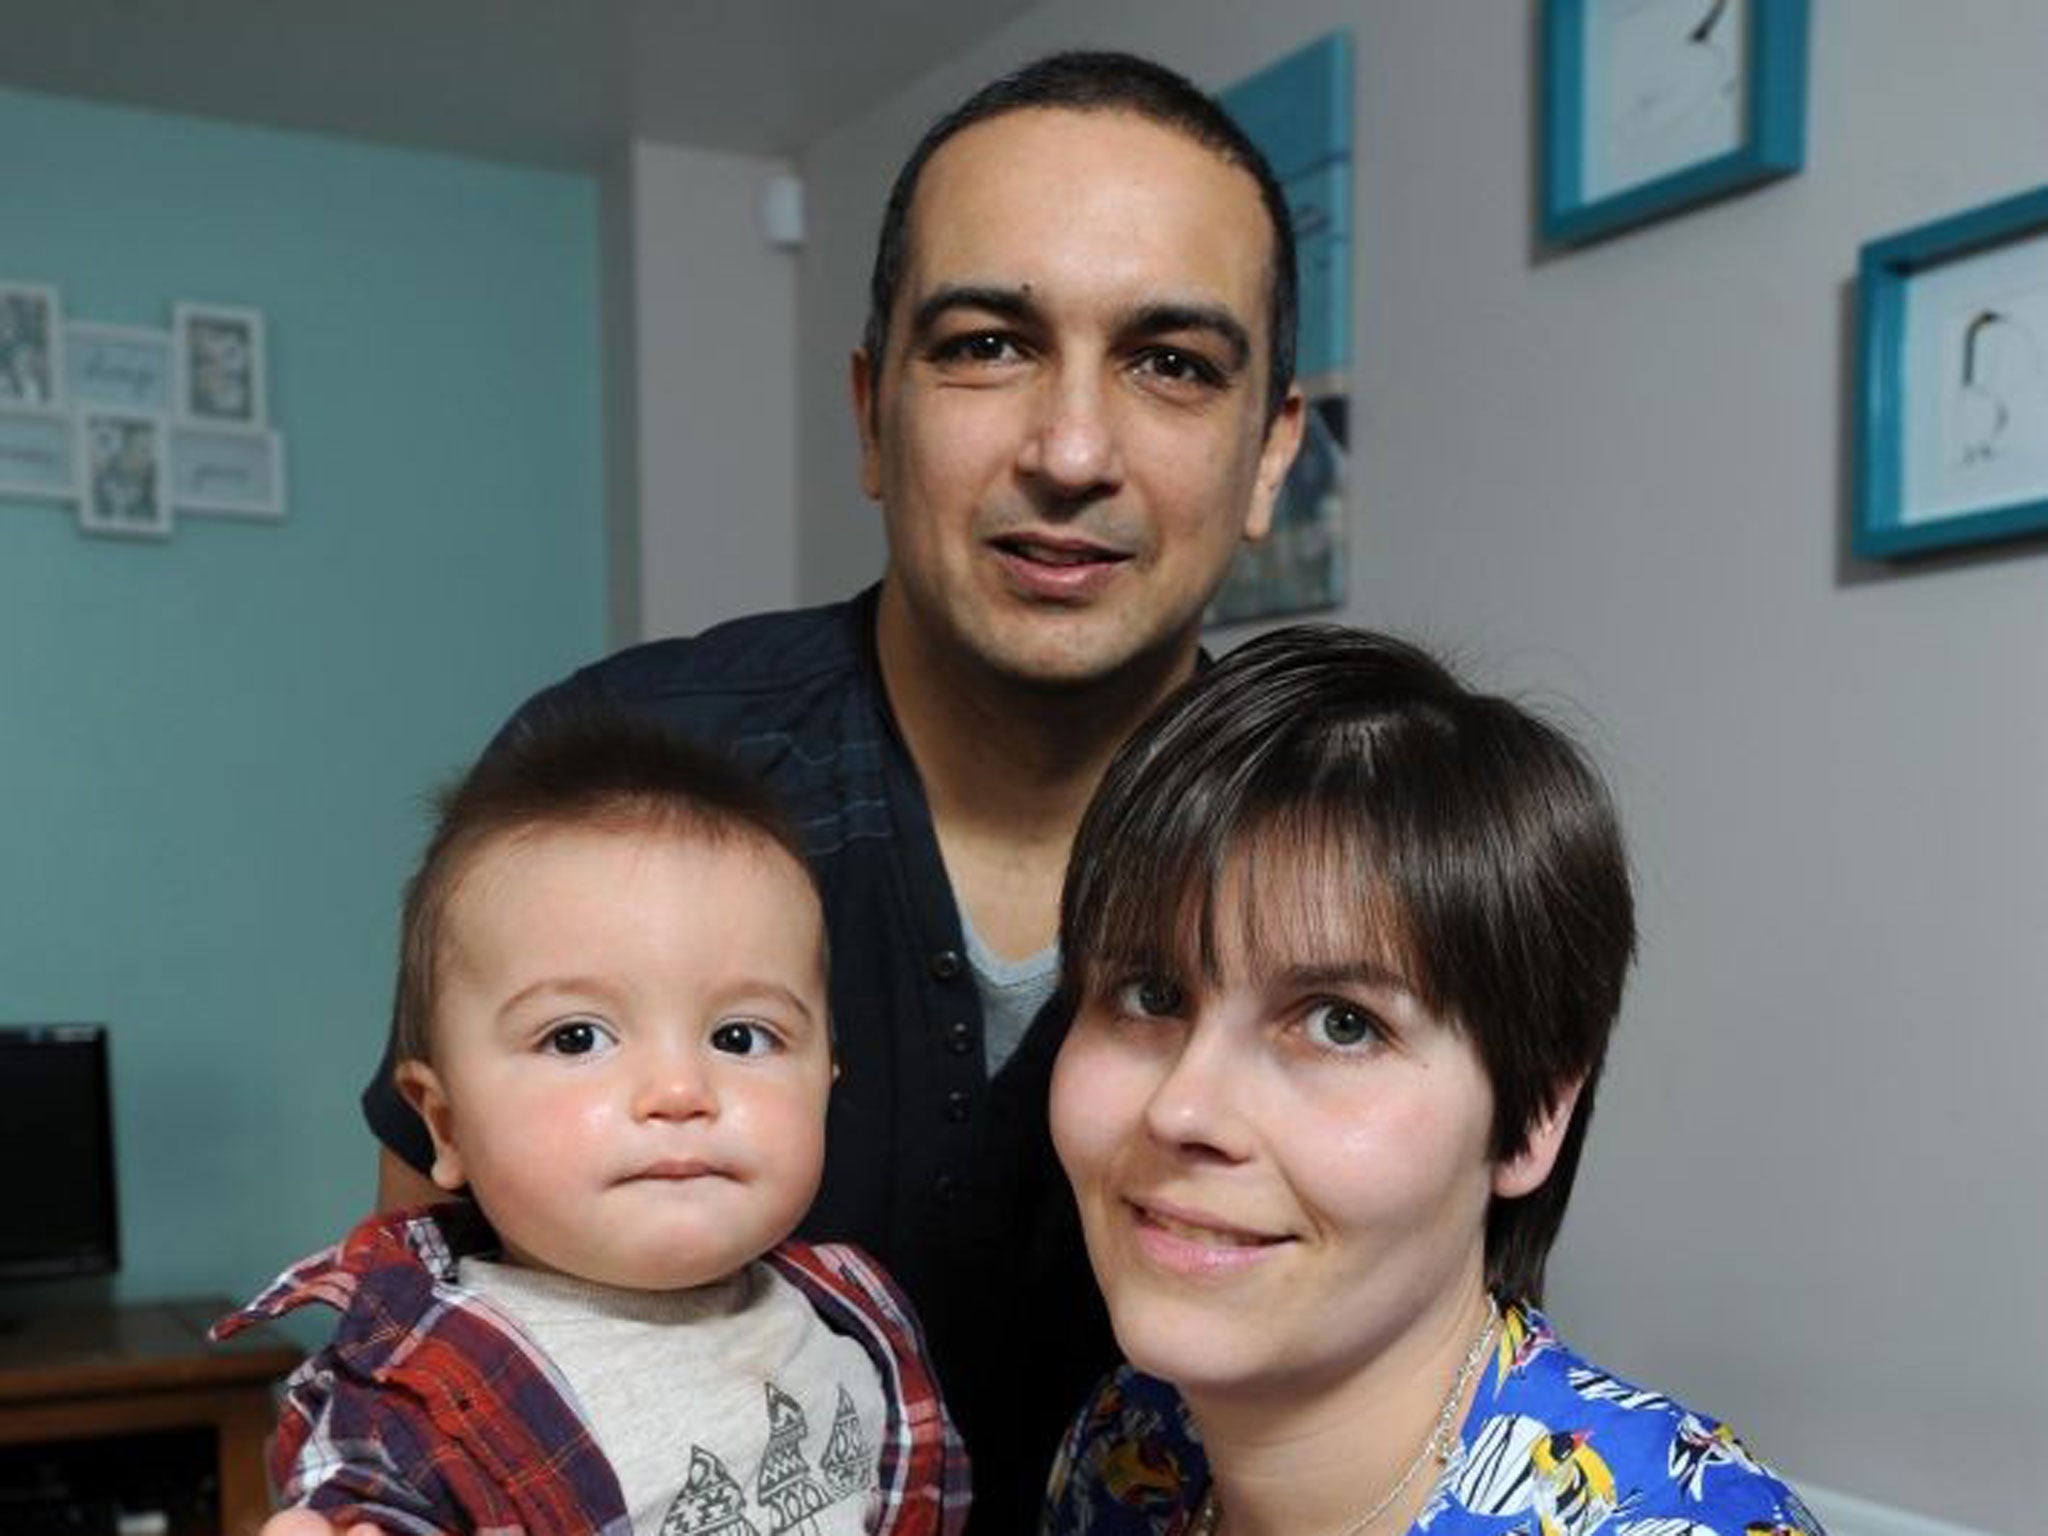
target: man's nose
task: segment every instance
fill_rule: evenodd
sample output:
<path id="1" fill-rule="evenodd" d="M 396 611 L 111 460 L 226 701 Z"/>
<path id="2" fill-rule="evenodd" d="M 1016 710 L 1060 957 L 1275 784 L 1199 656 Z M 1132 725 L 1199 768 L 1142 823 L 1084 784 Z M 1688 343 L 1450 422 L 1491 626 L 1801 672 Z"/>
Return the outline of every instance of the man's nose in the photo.
<path id="1" fill-rule="evenodd" d="M 1064 501 L 1091 500 L 1116 489 L 1123 475 L 1114 388 L 1094 364 L 1063 367 L 1047 378 L 1035 403 L 1035 418 L 1029 425 L 1018 459 L 1018 469 Z"/>

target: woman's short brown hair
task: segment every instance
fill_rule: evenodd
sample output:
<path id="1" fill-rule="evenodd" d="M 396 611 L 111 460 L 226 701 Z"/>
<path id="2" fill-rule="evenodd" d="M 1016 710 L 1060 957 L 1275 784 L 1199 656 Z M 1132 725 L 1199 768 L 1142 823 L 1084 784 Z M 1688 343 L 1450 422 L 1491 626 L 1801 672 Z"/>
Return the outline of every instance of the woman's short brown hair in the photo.
<path id="1" fill-rule="evenodd" d="M 1486 1223 L 1487 1281 L 1499 1296 L 1540 1302 L 1545 1263 L 1564 1216 L 1636 938 L 1631 889 L 1619 824 L 1604 784 L 1566 734 L 1510 700 L 1473 692 L 1424 651 L 1385 636 L 1325 625 L 1302 625 L 1254 639 L 1188 684 L 1126 745 L 1109 768 L 1079 831 L 1065 882 L 1060 930 L 1067 996 L 1078 1003 L 1118 984 L 1132 963 L 1216 972 L 1216 889 L 1232 860 L 1307 860 L 1312 873 L 1356 885 L 1357 907 L 1331 920 L 1396 947 L 1423 1004 L 1471 1038 L 1495 1095 L 1490 1155 L 1503 1161 L 1522 1151 L 1535 1124 L 1578 1085 L 1577 1107 L 1548 1180 L 1525 1197 L 1494 1199 Z M 1255 911 L 1247 918 L 1254 955 L 1272 943 Z"/>

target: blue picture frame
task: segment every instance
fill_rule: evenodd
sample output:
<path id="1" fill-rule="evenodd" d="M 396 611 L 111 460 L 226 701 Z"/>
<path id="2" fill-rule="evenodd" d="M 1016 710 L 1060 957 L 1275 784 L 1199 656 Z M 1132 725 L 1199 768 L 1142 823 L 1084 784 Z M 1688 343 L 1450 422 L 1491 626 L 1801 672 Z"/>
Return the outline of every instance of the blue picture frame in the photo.
<path id="1" fill-rule="evenodd" d="M 1567 246 L 1595 240 L 1800 171 L 1805 156 L 1808 0 L 1560 0 L 1544 0 L 1541 22 L 1542 82 L 1541 232 L 1546 241 Z"/>
<path id="2" fill-rule="evenodd" d="M 1861 558 L 1886 560 L 2048 531 L 2048 185 L 1866 243 L 1859 255 L 1852 551 Z"/>

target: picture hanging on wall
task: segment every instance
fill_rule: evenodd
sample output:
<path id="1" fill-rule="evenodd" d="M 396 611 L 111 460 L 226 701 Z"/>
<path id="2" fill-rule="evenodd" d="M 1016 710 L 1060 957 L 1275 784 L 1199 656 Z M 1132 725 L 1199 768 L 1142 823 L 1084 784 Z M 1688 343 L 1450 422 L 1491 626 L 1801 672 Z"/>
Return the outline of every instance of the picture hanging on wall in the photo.
<path id="1" fill-rule="evenodd" d="M 1242 547 L 1206 615 L 1212 624 L 1340 607 L 1346 592 L 1350 370 L 1352 64 L 1348 34 L 1332 33 L 1219 93 L 1217 98 L 1267 158 L 1286 195 L 1296 247 L 1299 303 L 1296 374 L 1308 402 L 1302 448 L 1276 501 L 1271 530 L 1262 542 Z"/>
<path id="2" fill-rule="evenodd" d="M 1569 244 L 1597 239 L 1795 172 L 1803 165 L 1808 0 L 1544 0 L 1542 16 L 1542 234 L 1549 242 Z"/>
<path id="3" fill-rule="evenodd" d="M 87 471 L 86 486 L 79 513 L 80 527 L 90 534 L 166 539 L 172 531 L 171 508 L 164 489 L 164 422 L 162 417 L 88 411 L 82 417 Z"/>
<path id="4" fill-rule="evenodd" d="M 0 281 L 0 406 L 56 407 L 62 403 L 63 364 L 63 329 L 57 291 L 48 285 Z"/>
<path id="5" fill-rule="evenodd" d="M 78 434 L 76 418 L 65 412 L 0 407 L 0 495 L 40 500 L 73 501 L 79 493 Z"/>
<path id="6" fill-rule="evenodd" d="M 178 513 L 275 519 L 284 515 L 282 441 L 275 432 L 177 423 L 171 430 L 169 459 L 170 495 Z"/>
<path id="7" fill-rule="evenodd" d="M 173 339 L 170 331 L 74 321 L 65 326 L 66 371 L 71 399 L 76 405 L 167 415 L 173 407 Z"/>
<path id="8" fill-rule="evenodd" d="M 1852 547 L 1861 557 L 1890 558 L 2048 530 L 2048 186 L 1866 244 L 1859 261 L 1857 475 Z"/>
<path id="9" fill-rule="evenodd" d="M 277 522 L 287 514 L 283 434 L 270 428 L 265 318 L 260 309 L 208 303 L 176 302 L 169 329 L 66 319 L 54 286 L 0 278 L 0 499 L 75 506 L 77 527 L 87 534 L 162 540 L 184 514 Z"/>
<path id="10" fill-rule="evenodd" d="M 258 427 L 265 425 L 265 367 L 263 317 L 257 310 L 182 302 L 174 308 L 174 330 L 177 342 L 177 411 L 187 420 L 215 425 Z"/>

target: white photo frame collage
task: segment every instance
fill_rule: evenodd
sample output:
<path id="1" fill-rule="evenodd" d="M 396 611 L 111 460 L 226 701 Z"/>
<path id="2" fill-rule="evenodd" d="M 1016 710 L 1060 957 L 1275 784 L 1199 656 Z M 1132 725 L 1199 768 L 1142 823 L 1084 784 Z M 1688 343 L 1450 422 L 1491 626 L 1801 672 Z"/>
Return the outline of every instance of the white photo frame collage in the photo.
<path id="1" fill-rule="evenodd" d="M 283 440 L 268 422 L 265 324 L 261 310 L 191 301 L 176 303 L 169 330 L 66 319 L 54 286 L 0 279 L 0 497 L 72 505 L 82 533 L 121 538 L 167 540 L 182 515 L 279 521 L 286 512 Z"/>

